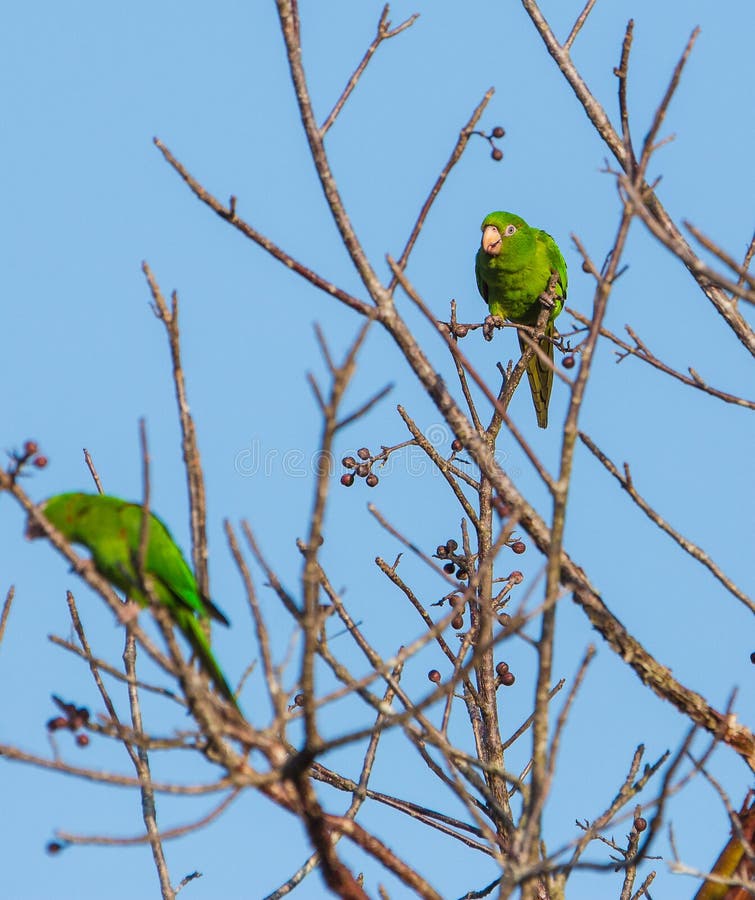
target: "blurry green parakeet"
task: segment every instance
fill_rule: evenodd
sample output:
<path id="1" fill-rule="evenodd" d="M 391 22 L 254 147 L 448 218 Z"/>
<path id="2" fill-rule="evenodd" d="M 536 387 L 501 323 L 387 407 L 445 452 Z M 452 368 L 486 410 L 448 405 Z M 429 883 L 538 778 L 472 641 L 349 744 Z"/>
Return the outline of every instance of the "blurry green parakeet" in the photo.
<path id="1" fill-rule="evenodd" d="M 150 601 L 141 589 L 137 570 L 143 515 L 142 506 L 112 496 L 80 493 L 64 493 L 50 498 L 38 507 L 47 519 L 69 542 L 82 545 L 90 550 L 95 568 L 100 574 L 141 606 L 148 606 Z M 165 525 L 158 517 L 150 513 L 147 546 L 144 564 L 145 583 L 155 599 L 165 607 L 174 623 L 192 647 L 204 670 L 211 678 L 219 692 L 238 709 L 235 697 L 212 652 L 201 623 L 211 618 L 229 626 L 228 618 L 206 597 L 202 596 L 192 572 Z M 30 538 L 41 536 L 43 531 L 31 520 L 26 532 Z"/>
<path id="2" fill-rule="evenodd" d="M 481 223 L 482 241 L 476 256 L 475 272 L 478 290 L 488 305 L 490 313 L 518 324 L 535 326 L 542 307 L 537 297 L 548 288 L 552 273 L 557 273 L 558 281 L 555 287 L 556 301 L 547 323 L 544 337 L 540 344 L 541 349 L 553 361 L 553 344 L 547 339 L 555 333 L 554 320 L 562 309 L 567 290 L 567 274 L 566 263 L 554 239 L 544 231 L 530 227 L 522 218 L 509 212 L 497 211 L 489 214 Z M 527 372 L 539 427 L 546 428 L 548 421 L 548 407 L 554 371 L 534 355 L 530 361 Z M 523 352 L 527 345 L 520 335 L 519 341 Z"/>

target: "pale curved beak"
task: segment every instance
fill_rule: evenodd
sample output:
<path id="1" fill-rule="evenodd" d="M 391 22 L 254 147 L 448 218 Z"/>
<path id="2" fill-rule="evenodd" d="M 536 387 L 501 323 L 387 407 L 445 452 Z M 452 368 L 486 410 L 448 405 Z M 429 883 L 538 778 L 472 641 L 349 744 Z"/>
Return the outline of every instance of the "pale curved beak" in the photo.
<path id="1" fill-rule="evenodd" d="M 497 227 L 493 225 L 487 225 L 483 231 L 481 245 L 484 252 L 491 256 L 496 256 L 500 253 L 502 240 L 501 235 Z"/>

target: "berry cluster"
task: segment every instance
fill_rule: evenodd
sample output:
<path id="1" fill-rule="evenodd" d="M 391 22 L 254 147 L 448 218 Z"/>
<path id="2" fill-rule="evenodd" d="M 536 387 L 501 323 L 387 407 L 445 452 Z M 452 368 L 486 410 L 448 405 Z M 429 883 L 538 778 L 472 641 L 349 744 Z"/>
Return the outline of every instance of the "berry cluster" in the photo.
<path id="1" fill-rule="evenodd" d="M 462 596 L 455 596 L 451 598 L 451 603 L 455 610 L 455 614 L 451 622 L 451 626 L 456 630 L 461 630 L 464 626 L 464 622 L 463 613 L 465 608 L 466 602 Z"/>
<path id="2" fill-rule="evenodd" d="M 24 467 L 29 464 L 34 466 L 39 469 L 45 468 L 48 464 L 48 458 L 39 453 L 39 447 L 36 441 L 30 440 L 25 441 L 22 451 L 14 451 L 9 453 L 12 462 L 8 472 L 12 479 L 19 475 Z"/>
<path id="3" fill-rule="evenodd" d="M 511 672 L 507 663 L 502 661 L 496 665 L 496 687 L 502 686 L 510 687 L 515 683 L 516 679 L 515 675 Z M 433 684 L 439 684 L 442 679 L 441 673 L 436 669 L 432 669 L 428 671 L 427 677 Z"/>
<path id="4" fill-rule="evenodd" d="M 58 730 L 65 729 L 75 732 L 83 728 L 88 724 L 90 716 L 89 710 L 84 707 L 78 707 L 74 704 L 65 702 L 54 694 L 52 698 L 63 714 L 50 719 L 46 725 L 48 732 L 52 733 Z M 87 747 L 90 741 L 89 736 L 83 732 L 76 735 L 76 742 L 79 747 Z"/>
<path id="5" fill-rule="evenodd" d="M 509 687 L 513 685 L 515 681 L 515 675 L 511 672 L 507 663 L 502 661 L 496 665 L 496 675 L 497 673 L 496 687 L 503 685 L 504 686 Z"/>
<path id="6" fill-rule="evenodd" d="M 353 485 L 356 477 L 364 478 L 368 487 L 374 487 L 378 484 L 379 480 L 378 476 L 371 471 L 374 463 L 378 457 L 373 457 L 368 447 L 362 447 L 357 452 L 358 461 L 354 456 L 345 456 L 342 460 L 342 464 L 346 469 L 351 470 L 342 475 L 340 481 L 342 485 L 349 487 Z"/>
<path id="7" fill-rule="evenodd" d="M 503 138 L 505 134 L 505 129 L 501 126 L 495 126 L 489 134 L 484 132 L 476 131 L 471 133 L 477 134 L 486 139 L 489 143 L 491 147 L 491 156 L 494 161 L 501 161 L 503 157 L 503 152 L 495 145 L 494 140 Z"/>
<path id="8" fill-rule="evenodd" d="M 458 544 L 454 539 L 449 539 L 445 545 L 439 545 L 436 549 L 435 557 L 441 559 L 448 560 L 443 567 L 444 571 L 450 575 L 456 574 L 456 577 L 461 580 L 466 580 L 469 576 L 468 565 L 467 558 L 455 552 L 458 548 Z"/>

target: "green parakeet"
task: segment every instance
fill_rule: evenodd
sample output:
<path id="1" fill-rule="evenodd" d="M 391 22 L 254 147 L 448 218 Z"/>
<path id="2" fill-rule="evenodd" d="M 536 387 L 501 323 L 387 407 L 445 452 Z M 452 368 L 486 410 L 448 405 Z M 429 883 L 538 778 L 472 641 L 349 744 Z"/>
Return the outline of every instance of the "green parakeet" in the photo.
<path id="1" fill-rule="evenodd" d="M 522 218 L 509 212 L 497 211 L 489 214 L 481 223 L 482 241 L 476 255 L 475 273 L 479 292 L 488 305 L 491 315 L 507 319 L 517 324 L 535 326 L 542 307 L 537 297 L 548 288 L 552 273 L 557 273 L 558 281 L 555 287 L 556 301 L 547 323 L 544 337 L 540 344 L 541 349 L 553 361 L 553 344 L 547 339 L 555 333 L 554 320 L 562 309 L 567 290 L 567 270 L 565 261 L 554 239 L 544 231 L 530 227 Z M 527 372 L 539 427 L 546 428 L 548 421 L 548 407 L 553 379 L 553 370 L 534 355 L 530 361 Z M 519 341 L 523 352 L 527 345 L 520 335 Z"/>
<path id="2" fill-rule="evenodd" d="M 148 606 L 150 601 L 141 589 L 137 570 L 143 515 L 142 506 L 112 496 L 80 493 L 64 493 L 50 498 L 38 507 L 48 521 L 71 543 L 80 544 L 89 549 L 95 567 L 100 574 L 141 606 Z M 180 631 L 190 644 L 205 671 L 225 698 L 238 708 L 233 692 L 213 655 L 201 623 L 211 618 L 228 626 L 230 621 L 207 597 L 202 596 L 192 572 L 165 525 L 157 516 L 150 514 L 147 546 L 144 564 L 145 583 L 155 599 L 163 605 Z M 43 531 L 31 520 L 26 533 L 30 538 L 41 536 Z"/>

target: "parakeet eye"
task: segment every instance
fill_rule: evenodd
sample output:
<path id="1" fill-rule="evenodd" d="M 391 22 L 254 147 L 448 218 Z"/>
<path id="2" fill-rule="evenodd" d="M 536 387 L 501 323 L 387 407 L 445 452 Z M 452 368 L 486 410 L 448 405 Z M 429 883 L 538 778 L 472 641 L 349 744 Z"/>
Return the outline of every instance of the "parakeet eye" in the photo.
<path id="1" fill-rule="evenodd" d="M 514 234 L 517 230 L 516 225 L 510 224 L 506 226 L 504 232 L 504 236 L 508 237 Z"/>

